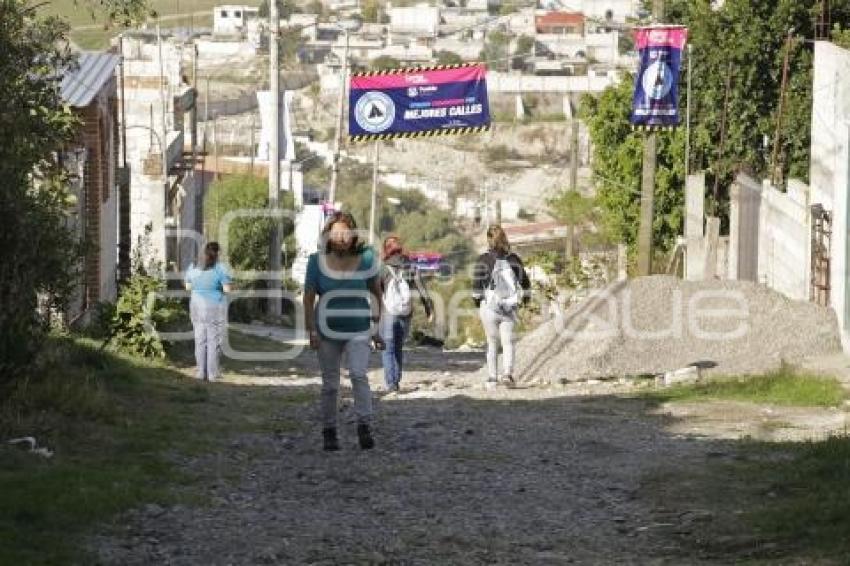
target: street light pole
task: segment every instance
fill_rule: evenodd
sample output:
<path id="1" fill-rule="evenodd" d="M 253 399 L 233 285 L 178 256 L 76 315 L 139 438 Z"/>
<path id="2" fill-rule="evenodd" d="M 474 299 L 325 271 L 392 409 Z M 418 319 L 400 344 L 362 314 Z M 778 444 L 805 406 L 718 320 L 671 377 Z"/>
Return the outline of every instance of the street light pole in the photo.
<path id="1" fill-rule="evenodd" d="M 164 236 L 165 226 L 164 219 L 168 202 L 169 192 L 167 142 L 167 127 L 166 122 L 167 108 L 167 104 L 165 92 L 165 80 L 163 51 L 161 29 L 159 21 L 157 19 L 157 37 L 159 61 L 159 93 L 161 105 L 161 119 L 162 135 L 160 139 L 161 157 L 161 166 L 163 178 L 163 206 L 160 211 L 163 215 L 162 230 Z M 180 246 L 178 241 L 175 246 L 175 255 L 177 262 L 177 269 L 181 269 L 180 262 Z M 163 241 L 164 246 L 163 250 L 163 261 L 167 266 L 167 243 Z M 159 214 L 154 216 L 154 229 L 158 228 L 158 222 Z M 151 129 L 152 133 L 156 134 L 155 130 Z M 179 218 L 177 218 L 178 226 L 179 228 Z"/>
<path id="2" fill-rule="evenodd" d="M 378 178 L 379 168 L 379 152 L 380 142 L 376 140 L 374 143 L 374 153 L 373 176 L 371 199 L 369 230 L 369 243 L 373 245 L 375 237 L 375 227 L 377 198 Z"/>
<path id="3" fill-rule="evenodd" d="M 330 184 L 328 199 L 332 206 L 335 202 L 339 171 L 340 148 L 343 129 L 343 119 L 344 103 L 348 74 L 348 67 L 350 40 L 349 32 L 345 27 L 339 26 L 345 37 L 345 46 L 341 72 L 340 89 L 338 100 L 338 117 L 334 151 Z"/>
<path id="4" fill-rule="evenodd" d="M 276 0 L 270 0 L 270 85 L 272 104 L 272 123 L 269 153 L 269 207 L 273 214 L 279 210 L 280 180 L 280 78 L 280 64 L 279 41 L 280 25 L 279 8 Z M 281 249 L 280 225 L 279 218 L 272 216 L 272 230 L 269 249 L 270 256 L 269 269 L 271 273 L 269 284 L 271 289 L 277 291 L 281 289 L 280 271 L 281 267 L 280 261 Z M 267 302 L 267 315 L 278 318 L 281 314 L 281 301 L 272 294 Z"/>

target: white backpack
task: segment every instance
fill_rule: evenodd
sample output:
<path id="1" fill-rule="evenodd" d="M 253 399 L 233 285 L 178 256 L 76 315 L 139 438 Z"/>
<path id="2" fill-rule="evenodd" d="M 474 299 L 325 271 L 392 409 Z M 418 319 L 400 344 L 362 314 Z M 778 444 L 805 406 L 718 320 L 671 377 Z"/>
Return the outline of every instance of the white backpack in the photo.
<path id="1" fill-rule="evenodd" d="M 384 292 L 383 300 L 385 313 L 395 316 L 409 316 L 412 312 L 411 292 L 410 287 L 400 270 L 397 270 L 387 265 L 386 268 L 390 274 L 390 278 L 388 283 Z"/>
<path id="2" fill-rule="evenodd" d="M 507 259 L 496 259 L 491 276 L 489 288 L 486 293 L 485 300 L 489 308 L 497 312 L 504 313 L 509 313 L 518 309 L 522 294 L 522 290 L 516 275 Z"/>

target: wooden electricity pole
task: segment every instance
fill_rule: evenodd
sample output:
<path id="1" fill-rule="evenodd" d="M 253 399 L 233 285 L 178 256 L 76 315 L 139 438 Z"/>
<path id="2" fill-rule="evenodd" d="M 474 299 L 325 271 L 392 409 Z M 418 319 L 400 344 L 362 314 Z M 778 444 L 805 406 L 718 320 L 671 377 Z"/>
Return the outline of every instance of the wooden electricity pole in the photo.
<path id="1" fill-rule="evenodd" d="M 644 147 L 639 231 L 638 236 L 638 276 L 645 276 L 651 275 L 653 222 L 654 214 L 654 201 L 655 179 L 657 163 L 657 132 L 651 131 L 646 134 Z M 653 0 L 653 19 L 655 23 L 660 23 L 663 18 L 664 8 L 664 0 Z"/>
<path id="2" fill-rule="evenodd" d="M 779 106 L 777 118 L 770 172 L 771 176 L 771 184 L 775 187 L 782 182 L 783 173 L 779 169 L 779 155 L 781 144 L 783 117 L 784 113 L 789 70 L 790 56 L 793 45 L 793 28 L 788 33 L 786 41 L 782 77 Z"/>

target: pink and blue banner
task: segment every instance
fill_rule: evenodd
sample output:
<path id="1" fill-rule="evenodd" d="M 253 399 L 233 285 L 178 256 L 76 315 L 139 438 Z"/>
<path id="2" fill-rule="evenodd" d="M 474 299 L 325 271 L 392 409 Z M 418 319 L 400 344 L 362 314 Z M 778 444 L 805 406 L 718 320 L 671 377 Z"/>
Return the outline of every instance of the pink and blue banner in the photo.
<path id="1" fill-rule="evenodd" d="M 349 101 L 349 136 L 354 141 L 471 133 L 486 130 L 490 124 L 490 115 L 486 84 L 486 67 L 480 63 L 464 65 L 378 71 L 353 75 L 350 80 Z"/>
<path id="2" fill-rule="evenodd" d="M 639 53 L 640 63 L 635 82 L 631 123 L 638 128 L 655 129 L 673 128 L 680 124 L 679 105 L 679 78 L 684 48 L 687 42 L 688 29 L 680 26 L 659 26 L 636 29 L 636 47 Z"/>

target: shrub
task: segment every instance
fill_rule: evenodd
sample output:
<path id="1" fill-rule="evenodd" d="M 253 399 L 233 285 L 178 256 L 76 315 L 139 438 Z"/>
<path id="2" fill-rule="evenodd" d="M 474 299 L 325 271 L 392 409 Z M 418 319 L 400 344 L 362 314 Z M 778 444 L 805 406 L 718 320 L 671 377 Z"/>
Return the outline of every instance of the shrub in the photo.
<path id="1" fill-rule="evenodd" d="M 157 278 L 137 272 L 123 288 L 115 306 L 111 322 L 111 342 L 120 350 L 129 354 L 149 358 L 162 358 L 166 355 L 163 343 L 157 332 L 157 326 L 173 328 L 177 322 L 185 321 L 186 311 L 180 301 L 157 299 L 157 294 L 165 289 L 165 283 Z"/>

